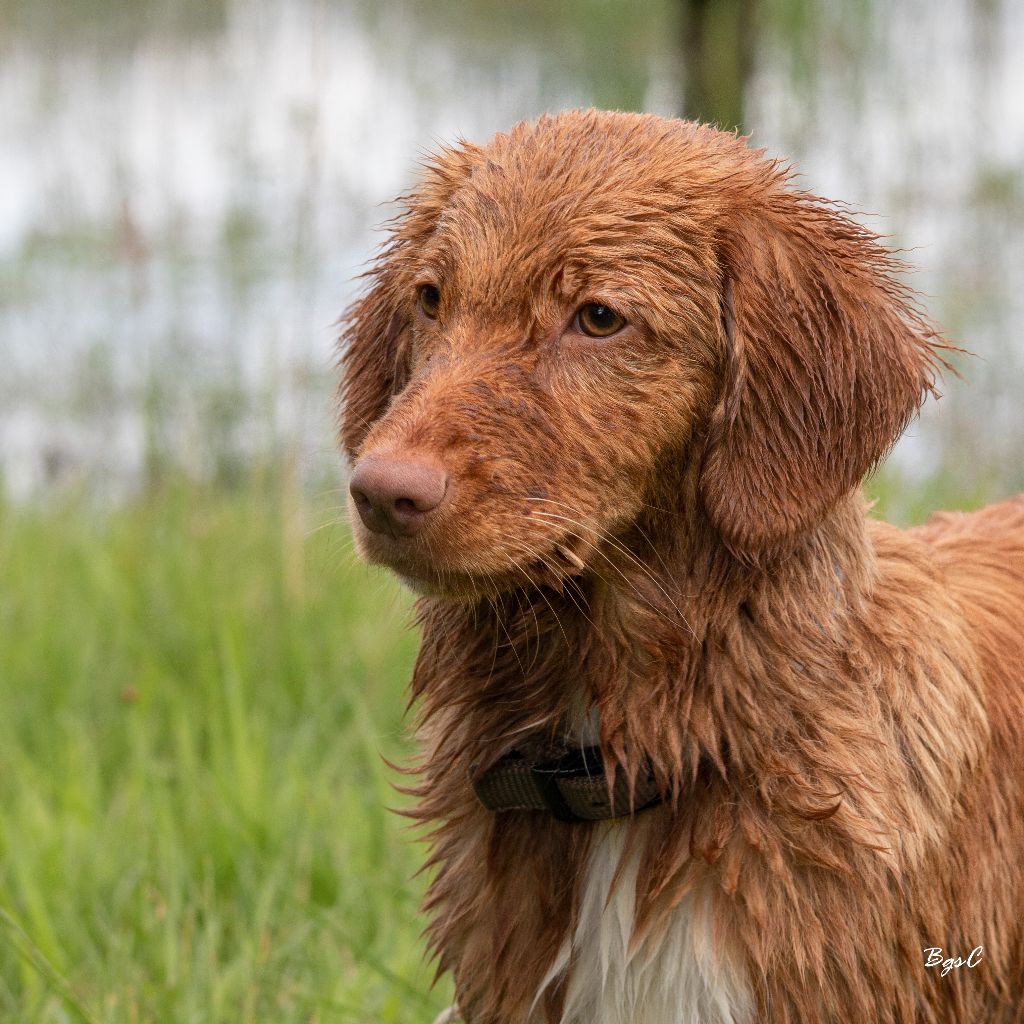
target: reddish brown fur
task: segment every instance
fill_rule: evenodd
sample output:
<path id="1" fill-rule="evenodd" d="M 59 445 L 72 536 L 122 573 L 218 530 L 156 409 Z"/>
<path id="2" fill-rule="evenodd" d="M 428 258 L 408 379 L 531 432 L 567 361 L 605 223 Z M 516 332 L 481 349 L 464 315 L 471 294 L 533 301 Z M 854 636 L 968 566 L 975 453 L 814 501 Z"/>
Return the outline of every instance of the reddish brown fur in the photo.
<path id="1" fill-rule="evenodd" d="M 422 536 L 398 541 L 356 530 L 362 551 L 417 582 L 423 641 L 413 680 L 424 744 L 417 815 L 433 827 L 430 939 L 471 1024 L 521 1024 L 573 921 L 592 828 L 527 812 L 492 815 L 474 801 L 467 774 L 530 736 L 573 734 L 586 712 L 597 708 L 605 754 L 631 771 L 650 758 L 668 802 L 635 818 L 633 838 L 642 850 L 635 934 L 657 936 L 688 888 L 712 888 L 716 942 L 746 964 L 761 1022 L 1004 1023 L 1024 1021 L 1024 681 L 1024 503 L 1020 499 L 904 532 L 867 518 L 858 483 L 890 446 L 932 385 L 939 343 L 893 276 L 895 265 L 876 239 L 831 206 L 792 190 L 786 172 L 738 139 L 707 127 L 646 116 L 584 111 L 521 124 L 482 148 L 466 145 L 439 154 L 409 198 L 345 332 L 342 441 L 353 462 L 370 451 L 441 457 L 452 481 L 450 496 Z M 631 326 L 608 341 L 590 341 L 568 326 L 581 303 L 600 300 L 624 314 Z M 984 944 L 984 965 L 941 977 L 923 967 L 924 946 L 964 953 Z M 416 313 L 416 286 L 435 283 L 443 295 L 437 322 Z M 548 991 L 542 1017 L 557 1022 L 564 978 Z"/>

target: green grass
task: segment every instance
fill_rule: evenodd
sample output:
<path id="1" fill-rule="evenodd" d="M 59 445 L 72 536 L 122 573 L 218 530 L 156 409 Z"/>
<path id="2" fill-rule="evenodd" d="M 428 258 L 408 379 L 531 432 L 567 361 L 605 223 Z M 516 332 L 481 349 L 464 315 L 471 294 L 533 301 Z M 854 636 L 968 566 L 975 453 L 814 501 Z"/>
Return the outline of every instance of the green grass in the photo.
<path id="1" fill-rule="evenodd" d="M 431 969 L 424 963 L 417 903 L 421 884 L 409 881 L 422 857 L 400 819 L 385 809 L 400 802 L 381 756 L 401 760 L 408 750 L 403 731 L 404 690 L 415 648 L 406 602 L 389 581 L 355 564 L 344 527 L 314 528 L 332 517 L 329 507 L 303 513 L 272 480 L 229 491 L 172 485 L 120 510 L 97 512 L 78 502 L 53 510 L 0 508 L 0 1020 L 14 1022 L 380 1022 L 427 1023 L 446 1001 L 444 985 L 430 991 Z"/>

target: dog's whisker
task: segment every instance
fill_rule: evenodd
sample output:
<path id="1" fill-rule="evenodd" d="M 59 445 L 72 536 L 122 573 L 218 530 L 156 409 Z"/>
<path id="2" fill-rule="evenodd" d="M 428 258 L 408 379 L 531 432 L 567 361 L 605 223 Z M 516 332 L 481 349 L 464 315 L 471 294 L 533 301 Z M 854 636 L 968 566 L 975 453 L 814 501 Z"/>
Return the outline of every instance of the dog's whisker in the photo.
<path id="1" fill-rule="evenodd" d="M 575 567 L 577 570 L 582 571 L 586 569 L 586 564 L 582 559 L 563 544 L 556 544 L 555 548 L 559 555 Z"/>

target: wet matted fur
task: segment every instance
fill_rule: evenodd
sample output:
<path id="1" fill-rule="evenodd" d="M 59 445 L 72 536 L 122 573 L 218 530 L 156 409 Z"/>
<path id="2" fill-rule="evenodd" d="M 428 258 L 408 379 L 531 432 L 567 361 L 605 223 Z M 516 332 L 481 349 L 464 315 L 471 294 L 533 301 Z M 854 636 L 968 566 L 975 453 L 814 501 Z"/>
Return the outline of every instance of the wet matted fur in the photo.
<path id="1" fill-rule="evenodd" d="M 422 643 L 412 682 L 423 752 L 414 789 L 432 840 L 429 937 L 442 969 L 451 971 L 468 1024 L 815 1024 L 821 1022 L 1011 1024 L 1024 1018 L 1024 503 L 1019 499 L 903 532 L 867 517 L 859 482 L 889 448 L 932 387 L 944 347 L 895 276 L 898 267 L 876 238 L 835 207 L 795 189 L 786 171 L 729 133 L 652 116 L 579 111 L 521 124 L 482 147 L 463 143 L 432 158 L 409 196 L 344 332 L 341 441 L 353 464 L 368 454 L 439 460 L 449 480 L 444 499 L 414 538 L 355 531 L 363 555 L 393 568 L 418 590 Z M 608 769 L 653 764 L 665 803 L 615 823 L 562 823 L 540 812 L 489 813 L 475 800 L 468 778 L 512 747 L 551 737 L 602 744 Z M 573 317 L 584 303 L 601 303 L 625 317 L 626 327 L 608 338 L 587 337 Z M 943 973 L 924 964 L 928 947 L 964 957 L 982 945 L 982 962 Z M 427 285 L 440 296 L 429 316 L 416 296 Z"/>

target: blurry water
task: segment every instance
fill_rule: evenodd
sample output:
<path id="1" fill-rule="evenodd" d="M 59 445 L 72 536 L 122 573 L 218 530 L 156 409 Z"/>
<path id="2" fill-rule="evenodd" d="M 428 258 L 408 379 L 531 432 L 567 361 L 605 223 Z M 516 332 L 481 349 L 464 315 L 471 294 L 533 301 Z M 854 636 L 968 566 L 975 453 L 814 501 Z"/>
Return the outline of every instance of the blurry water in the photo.
<path id="1" fill-rule="evenodd" d="M 671 1 L 476 4 L 221 0 L 16 0 L 0 7 L 0 468 L 7 491 L 19 498 L 84 479 L 100 495 L 126 495 L 169 461 L 181 460 L 197 473 L 224 473 L 252 455 L 281 450 L 299 453 L 308 478 L 336 472 L 330 424 L 333 323 L 355 291 L 354 279 L 381 238 L 372 228 L 388 216 L 387 201 L 407 185 L 419 156 L 438 140 L 477 139 L 544 110 L 590 104 L 674 111 L 680 100 Z M 810 17 L 820 5 L 776 0 L 759 38 L 746 115 L 756 142 L 798 163 L 808 188 L 879 215 L 867 221 L 910 252 L 929 310 L 958 339 L 986 358 L 963 364 L 970 385 L 951 382 L 939 416 L 927 415 L 900 447 L 900 466 L 920 476 L 944 467 L 976 487 L 1022 487 L 1024 322 L 1024 6 L 992 0 L 923 0 L 835 5 L 836 15 Z"/>

